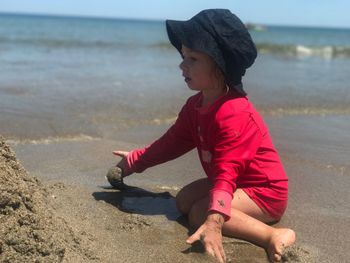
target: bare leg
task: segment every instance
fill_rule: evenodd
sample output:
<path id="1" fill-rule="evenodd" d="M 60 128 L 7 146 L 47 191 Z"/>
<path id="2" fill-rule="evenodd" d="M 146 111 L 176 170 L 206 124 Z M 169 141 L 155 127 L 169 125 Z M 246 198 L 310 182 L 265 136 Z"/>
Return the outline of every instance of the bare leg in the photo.
<path id="1" fill-rule="evenodd" d="M 295 234 L 293 230 L 284 228 L 274 228 L 264 223 L 265 222 L 270 222 L 275 221 L 274 219 L 262 211 L 246 194 L 242 189 L 237 189 L 234 200 L 232 203 L 231 216 L 230 220 L 226 221 L 223 226 L 223 233 L 224 235 L 246 240 L 262 247 L 266 249 L 270 262 L 281 261 L 281 256 L 284 249 L 285 248 L 294 244 L 295 240 Z M 209 201 L 208 197 L 205 197 L 198 201 L 193 205 L 189 215 L 189 223 L 194 227 L 198 227 L 203 224 L 207 216 L 207 210 Z M 240 199 L 236 197 L 240 195 Z"/>
<path id="2" fill-rule="evenodd" d="M 195 181 L 187 185 L 179 191 L 179 192 L 176 197 L 176 204 L 178 209 L 182 214 L 187 215 L 188 215 L 193 205 L 198 201 L 202 199 L 208 195 L 208 193 L 212 186 L 207 178 L 203 178 Z"/>

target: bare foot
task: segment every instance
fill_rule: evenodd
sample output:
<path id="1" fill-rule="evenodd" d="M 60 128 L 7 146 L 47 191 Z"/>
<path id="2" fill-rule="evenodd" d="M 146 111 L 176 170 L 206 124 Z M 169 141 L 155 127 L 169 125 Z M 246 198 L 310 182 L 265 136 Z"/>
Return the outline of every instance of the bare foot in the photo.
<path id="1" fill-rule="evenodd" d="M 272 235 L 270 242 L 267 248 L 267 253 L 270 261 L 273 262 L 280 262 L 281 260 L 282 254 L 284 249 L 294 244 L 296 238 L 295 233 L 292 229 L 282 228 L 278 229 L 277 227 Z"/>

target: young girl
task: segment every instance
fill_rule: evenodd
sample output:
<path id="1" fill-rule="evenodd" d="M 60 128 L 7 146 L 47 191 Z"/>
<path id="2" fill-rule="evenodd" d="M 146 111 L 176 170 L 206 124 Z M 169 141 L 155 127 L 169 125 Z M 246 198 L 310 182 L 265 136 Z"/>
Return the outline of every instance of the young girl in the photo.
<path id="1" fill-rule="evenodd" d="M 207 252 L 222 262 L 226 261 L 222 243 L 222 234 L 250 241 L 266 249 L 270 262 L 280 261 L 283 249 L 295 243 L 295 233 L 292 229 L 274 228 L 266 224 L 279 221 L 287 206 L 288 192 L 288 181 L 277 152 L 273 145 L 268 131 L 261 117 L 248 100 L 241 81 L 246 69 L 252 65 L 257 55 L 255 46 L 243 23 L 228 10 L 219 9 L 203 10 L 188 21 L 166 21 L 167 30 L 170 41 L 180 53 L 183 59 L 180 65 L 184 79 L 190 89 L 199 92 L 190 98 L 182 109 L 175 123 L 162 137 L 143 149 L 137 149 L 130 152 L 114 151 L 115 155 L 124 157 L 117 165 L 123 170 L 123 176 L 127 176 L 135 172 L 139 173 L 152 166 L 177 158 L 196 147 L 207 178 L 198 180 L 184 187 L 176 197 L 177 206 L 180 212 L 188 216 L 190 225 L 199 229 L 186 240 L 190 244 L 198 240 L 202 242 Z"/>

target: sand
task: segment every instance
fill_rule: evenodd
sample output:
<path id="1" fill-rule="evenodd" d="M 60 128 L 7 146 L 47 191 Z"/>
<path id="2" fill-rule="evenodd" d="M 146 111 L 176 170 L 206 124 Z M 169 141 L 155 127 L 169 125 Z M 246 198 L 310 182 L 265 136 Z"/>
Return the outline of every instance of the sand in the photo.
<path id="1" fill-rule="evenodd" d="M 42 185 L 38 179 L 28 174 L 16 158 L 15 154 L 4 141 L 0 136 L 0 262 L 82 262 L 99 260 L 86 242 L 85 238 L 79 233 L 73 230 L 64 219 L 57 216 L 54 210 L 48 202 L 49 194 L 46 188 Z"/>
<path id="2" fill-rule="evenodd" d="M 17 159 L 14 153 L 2 138 L 0 146 L 1 150 L 0 167 L 1 198 L 0 209 L 0 262 L 188 262 L 216 262 L 205 254 L 203 247 L 200 243 L 190 246 L 185 243 L 186 238 L 194 231 L 188 227 L 187 220 L 176 211 L 174 198 L 179 188 L 175 187 L 157 186 L 146 187 L 130 186 L 122 191 L 109 187 L 107 182 L 97 185 L 104 180 L 105 169 L 108 165 L 101 165 L 101 176 L 97 182 L 77 184 L 73 179 L 51 180 L 41 176 L 40 180 L 28 173 Z M 229 262 L 267 262 L 265 250 L 247 242 L 230 238 L 224 238 L 224 246 Z M 297 245 L 286 253 L 283 258 L 284 262 L 315 262 L 311 252 Z M 22 153 L 26 146 L 32 149 L 31 158 L 39 157 L 32 154 L 34 148 L 42 146 L 59 153 L 59 143 L 41 145 L 24 143 L 23 148 L 17 147 Z M 86 148 L 92 143 L 94 148 L 102 147 L 110 142 L 78 142 L 78 149 Z M 43 157 L 41 163 L 35 162 L 38 167 L 43 167 L 45 172 L 45 164 L 51 166 L 51 170 L 54 174 L 52 163 L 47 163 Z M 66 161 L 68 171 L 70 170 L 68 159 Z M 137 184 L 137 182 L 130 179 L 130 183 Z M 73 154 L 75 147 L 70 147 Z"/>

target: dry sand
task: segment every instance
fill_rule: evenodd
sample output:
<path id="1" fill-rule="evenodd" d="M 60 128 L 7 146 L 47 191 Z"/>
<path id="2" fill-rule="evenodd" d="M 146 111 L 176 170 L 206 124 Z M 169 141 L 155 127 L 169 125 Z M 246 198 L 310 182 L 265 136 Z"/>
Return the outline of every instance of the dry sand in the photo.
<path id="1" fill-rule="evenodd" d="M 91 250 L 89 246 L 89 242 L 86 238 L 71 227 L 64 218 L 58 217 L 48 201 L 49 193 L 43 185 L 34 177 L 28 174 L 17 160 L 13 151 L 4 142 L 3 138 L 0 136 L 0 261 L 9 263 L 16 262 L 82 262 L 98 260 L 96 253 Z"/>
<path id="2" fill-rule="evenodd" d="M 1 137 L 0 176 L 1 197 L 0 202 L 0 262 L 134 262 L 214 262 L 212 258 L 208 257 L 200 243 L 190 246 L 186 244 L 185 240 L 192 230 L 188 228 L 186 220 L 177 213 L 174 204 L 174 198 L 177 190 L 171 189 L 167 193 L 159 187 L 146 189 L 132 187 L 125 191 L 121 191 L 105 187 L 101 187 L 94 191 L 83 185 L 64 183 L 53 180 L 42 183 L 36 178 L 28 174 L 17 160 L 14 153 L 4 142 Z M 247 242 L 230 238 L 224 238 L 224 246 L 229 262 L 267 262 L 265 251 Z M 314 262 L 310 253 L 302 248 L 296 247 L 284 255 L 284 262 Z"/>

